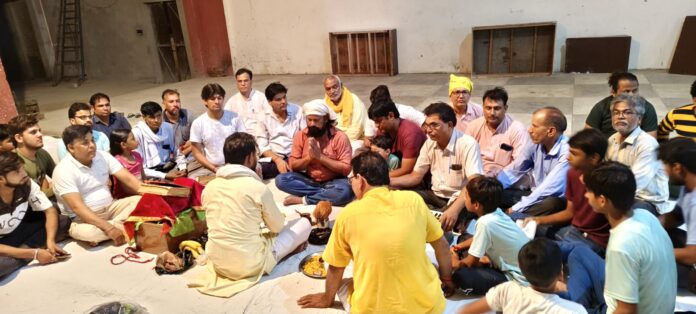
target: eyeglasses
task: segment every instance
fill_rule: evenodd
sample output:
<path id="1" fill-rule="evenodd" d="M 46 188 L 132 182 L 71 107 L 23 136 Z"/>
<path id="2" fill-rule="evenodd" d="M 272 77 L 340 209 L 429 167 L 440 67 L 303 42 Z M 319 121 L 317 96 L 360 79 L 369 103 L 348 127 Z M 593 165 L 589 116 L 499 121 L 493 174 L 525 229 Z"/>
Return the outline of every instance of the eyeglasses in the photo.
<path id="1" fill-rule="evenodd" d="M 466 90 L 457 90 L 452 92 L 453 95 L 461 96 L 468 95 L 470 92 Z"/>
<path id="2" fill-rule="evenodd" d="M 627 110 L 621 111 L 615 110 L 611 112 L 613 116 L 620 116 L 627 117 L 632 116 L 636 114 L 637 113 L 631 110 Z"/>
<path id="3" fill-rule="evenodd" d="M 427 130 L 439 130 L 442 126 L 442 124 L 440 123 L 432 123 L 428 124 L 423 124 L 423 127 Z"/>

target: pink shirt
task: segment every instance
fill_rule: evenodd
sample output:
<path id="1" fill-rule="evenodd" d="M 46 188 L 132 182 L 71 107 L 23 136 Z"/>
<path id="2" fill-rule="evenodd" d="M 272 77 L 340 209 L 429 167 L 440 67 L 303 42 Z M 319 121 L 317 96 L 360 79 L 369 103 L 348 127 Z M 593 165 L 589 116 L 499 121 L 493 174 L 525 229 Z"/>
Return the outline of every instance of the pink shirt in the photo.
<path id="1" fill-rule="evenodd" d="M 457 122 L 455 127 L 463 133 L 464 133 L 469 123 L 483 116 L 483 110 L 481 105 L 474 103 L 470 101 L 467 105 L 467 110 L 464 115 L 456 114 Z"/>
<path id="2" fill-rule="evenodd" d="M 344 164 L 342 173 L 336 173 L 324 166 L 318 161 L 311 161 L 307 167 L 306 172 L 309 177 L 319 182 L 325 182 L 338 177 L 345 177 L 350 173 L 351 169 L 352 147 L 349 139 L 347 135 L 334 127 L 331 127 L 328 132 L 333 136 L 330 139 L 326 134 L 318 140 L 319 142 L 322 154 L 331 159 L 339 161 Z M 301 132 L 297 132 L 293 138 L 292 151 L 289 159 L 290 163 L 309 154 L 309 146 L 307 143 L 309 137 L 308 132 L 308 128 L 304 128 Z"/>
<path id="3" fill-rule="evenodd" d="M 522 153 L 524 148 L 530 141 L 529 136 L 525 127 L 521 122 L 513 120 L 508 114 L 494 132 L 487 126 L 485 118 L 481 117 L 469 123 L 465 133 L 473 137 L 479 143 L 483 165 L 484 172 L 486 176 L 494 177 L 504 168 L 510 164 Z"/>
<path id="4" fill-rule="evenodd" d="M 130 151 L 135 160 L 134 161 L 130 161 L 120 155 L 115 156 L 115 158 L 119 163 L 139 180 L 142 180 L 142 171 L 143 161 L 142 157 L 139 153 L 135 151 Z M 114 183 L 113 190 L 113 197 L 117 199 L 123 198 L 129 196 L 123 189 L 120 182 L 114 177 L 113 182 Z"/>

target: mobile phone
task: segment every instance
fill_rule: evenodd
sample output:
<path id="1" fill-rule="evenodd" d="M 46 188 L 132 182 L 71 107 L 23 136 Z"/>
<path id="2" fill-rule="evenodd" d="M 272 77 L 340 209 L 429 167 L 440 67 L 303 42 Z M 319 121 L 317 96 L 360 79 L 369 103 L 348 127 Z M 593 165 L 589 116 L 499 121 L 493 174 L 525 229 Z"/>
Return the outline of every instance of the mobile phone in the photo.
<path id="1" fill-rule="evenodd" d="M 58 259 L 67 259 L 71 257 L 71 254 L 63 254 L 61 255 L 56 255 L 55 257 Z"/>

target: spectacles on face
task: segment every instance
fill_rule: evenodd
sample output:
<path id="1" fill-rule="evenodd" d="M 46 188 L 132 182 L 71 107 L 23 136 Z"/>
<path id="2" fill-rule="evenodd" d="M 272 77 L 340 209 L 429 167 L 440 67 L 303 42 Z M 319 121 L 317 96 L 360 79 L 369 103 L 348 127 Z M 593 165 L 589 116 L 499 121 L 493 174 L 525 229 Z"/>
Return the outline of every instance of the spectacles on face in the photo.
<path id="1" fill-rule="evenodd" d="M 622 117 L 628 117 L 632 116 L 636 114 L 637 113 L 631 110 L 625 110 L 621 111 L 617 110 L 613 110 L 612 113 L 613 116 Z"/>
<path id="2" fill-rule="evenodd" d="M 76 119 L 83 120 L 91 120 L 93 117 L 93 115 L 82 115 L 80 116 L 75 116 Z"/>
<path id="3" fill-rule="evenodd" d="M 469 94 L 469 91 L 465 90 L 456 90 L 452 92 L 453 95 L 460 96 L 464 96 Z"/>

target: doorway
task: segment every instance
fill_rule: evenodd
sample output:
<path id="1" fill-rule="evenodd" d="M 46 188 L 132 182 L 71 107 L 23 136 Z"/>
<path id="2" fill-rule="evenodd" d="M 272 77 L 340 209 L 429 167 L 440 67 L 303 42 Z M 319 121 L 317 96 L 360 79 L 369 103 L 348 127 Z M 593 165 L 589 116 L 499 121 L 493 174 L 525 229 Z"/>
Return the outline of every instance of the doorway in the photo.
<path id="1" fill-rule="evenodd" d="M 155 31 L 156 46 L 164 82 L 176 82 L 185 80 L 191 78 L 191 72 L 186 51 L 186 48 L 176 1 L 165 1 L 159 2 L 148 3 L 152 17 L 153 24 Z"/>

